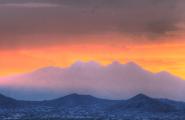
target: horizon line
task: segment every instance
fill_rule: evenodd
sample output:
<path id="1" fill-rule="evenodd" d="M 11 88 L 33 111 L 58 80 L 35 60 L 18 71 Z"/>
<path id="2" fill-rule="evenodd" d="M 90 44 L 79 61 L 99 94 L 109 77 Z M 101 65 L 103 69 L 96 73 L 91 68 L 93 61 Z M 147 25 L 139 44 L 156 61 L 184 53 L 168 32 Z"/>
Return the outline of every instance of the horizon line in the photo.
<path id="1" fill-rule="evenodd" d="M 158 99 L 162 99 L 169 100 L 177 102 L 185 102 L 185 101 L 181 100 L 176 100 L 167 98 L 157 97 L 152 97 L 149 95 L 147 95 L 143 93 L 136 93 L 136 94 L 131 96 L 127 98 L 115 99 L 105 98 L 99 97 L 89 94 L 83 94 L 77 93 L 73 92 L 75 93 L 69 93 L 65 95 L 61 95 L 61 97 L 57 97 L 49 99 L 39 100 L 25 100 L 17 99 L 13 97 L 6 95 L 2 93 L 0 93 L 1 98 L 2 97 L 6 97 L 6 98 L 18 101 L 34 102 L 38 102 L 49 101 L 55 100 L 67 97 L 68 96 L 72 96 L 74 95 L 83 97 L 84 96 L 88 96 L 98 99 L 113 101 L 124 101 L 129 100 L 138 96 L 149 97 L 147 98 Z"/>

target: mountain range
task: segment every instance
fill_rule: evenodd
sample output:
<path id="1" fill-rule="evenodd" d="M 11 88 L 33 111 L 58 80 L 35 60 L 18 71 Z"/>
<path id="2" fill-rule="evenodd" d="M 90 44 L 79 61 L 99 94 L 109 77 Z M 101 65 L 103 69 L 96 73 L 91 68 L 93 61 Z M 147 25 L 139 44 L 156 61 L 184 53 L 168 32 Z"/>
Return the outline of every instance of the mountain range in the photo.
<path id="1" fill-rule="evenodd" d="M 159 119 L 161 116 L 166 116 L 166 118 L 172 115 L 173 119 L 170 120 L 174 120 L 177 118 L 174 116 L 178 115 L 178 118 L 185 118 L 185 102 L 181 102 L 164 99 L 158 99 L 147 96 L 143 94 L 139 94 L 126 100 L 110 100 L 98 98 L 88 95 L 71 94 L 66 96 L 55 99 L 43 101 L 28 101 L 16 100 L 12 98 L 7 97 L 1 94 L 0 97 L 0 118 L 2 118 L 6 115 L 13 120 L 15 115 L 20 115 L 23 117 L 17 117 L 22 120 L 30 118 L 45 118 L 43 117 L 50 118 L 63 118 L 67 116 L 76 118 L 78 116 L 84 117 L 107 118 L 125 118 L 125 114 L 129 118 L 135 119 L 136 118 L 132 115 L 141 116 L 141 118 L 146 118 L 146 117 L 150 118 L 154 117 Z"/>
<path id="2" fill-rule="evenodd" d="M 103 66 L 93 61 L 89 62 L 81 62 L 79 61 L 66 68 L 54 67 L 48 67 L 39 69 L 29 73 L 22 74 L 0 78 L 0 81 L 4 81 L 0 85 L 0 89 L 1 93 L 8 95 L 17 99 L 32 100 L 40 100 L 51 99 L 73 93 L 84 94 L 90 94 L 97 97 L 111 99 L 126 99 L 137 94 L 142 93 L 153 97 L 160 98 L 165 98 L 184 101 L 185 99 L 185 82 L 184 80 L 165 71 L 157 73 L 153 73 L 144 69 L 139 65 L 133 62 L 122 64 L 116 61 L 106 66 Z"/>
<path id="3" fill-rule="evenodd" d="M 185 110 L 185 102 L 174 101 L 172 100 L 166 99 L 162 99 L 152 98 L 143 94 L 139 94 L 126 100 L 112 100 L 97 98 L 93 96 L 89 95 L 82 95 L 74 93 L 75 94 L 66 95 L 66 96 L 55 99 L 50 100 L 38 101 L 28 101 L 18 100 L 8 97 L 4 95 L 0 94 L 0 109 L 8 107 L 9 109 L 17 107 L 21 107 L 24 105 L 43 105 L 57 107 L 67 108 L 79 106 L 89 106 L 97 104 L 107 106 L 107 110 L 110 111 L 118 111 L 118 110 L 122 111 L 126 111 L 130 110 L 131 111 L 135 110 L 153 112 L 153 111 L 158 112 L 169 112 L 174 111 Z M 179 108 L 179 104 L 181 104 L 181 108 Z"/>

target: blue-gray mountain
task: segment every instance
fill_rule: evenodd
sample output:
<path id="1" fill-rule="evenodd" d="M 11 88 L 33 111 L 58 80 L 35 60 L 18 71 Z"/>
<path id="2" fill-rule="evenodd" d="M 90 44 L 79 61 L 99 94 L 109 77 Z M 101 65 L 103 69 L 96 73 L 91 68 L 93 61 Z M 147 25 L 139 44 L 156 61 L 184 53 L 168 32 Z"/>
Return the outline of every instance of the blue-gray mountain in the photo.
<path id="1" fill-rule="evenodd" d="M 110 100 L 97 98 L 90 95 L 71 94 L 66 96 L 51 100 L 43 101 L 26 101 L 16 100 L 12 98 L 7 97 L 3 95 L 0 95 L 0 119 L 4 120 L 8 118 L 12 120 L 41 119 L 45 120 L 46 118 L 54 120 L 72 119 L 109 119 L 138 120 L 151 119 L 164 120 L 168 119 L 169 120 L 185 120 L 185 103 L 183 102 L 174 101 L 166 99 L 158 99 L 149 97 L 143 94 L 139 94 L 129 99 L 125 100 Z"/>

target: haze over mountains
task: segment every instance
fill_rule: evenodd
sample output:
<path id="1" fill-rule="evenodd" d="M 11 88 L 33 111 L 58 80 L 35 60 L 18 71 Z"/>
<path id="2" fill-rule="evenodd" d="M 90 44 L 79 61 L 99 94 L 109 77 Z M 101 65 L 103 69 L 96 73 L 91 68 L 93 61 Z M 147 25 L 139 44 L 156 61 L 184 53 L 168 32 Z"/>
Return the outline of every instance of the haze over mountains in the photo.
<path id="1" fill-rule="evenodd" d="M 125 99 L 135 95 L 139 93 L 142 93 L 153 97 L 166 98 L 177 100 L 185 101 L 185 86 L 185 82 L 181 79 L 166 72 L 161 72 L 155 74 L 144 69 L 135 63 L 131 62 L 124 64 L 115 61 L 115 62 L 106 66 L 102 66 L 95 62 L 77 62 L 67 68 L 52 67 L 48 67 L 37 70 L 30 73 L 19 75 L 0 78 L 1 83 L 0 86 L 1 92 L 9 96 L 19 99 L 32 100 L 36 100 L 51 99 L 71 93 L 88 94 L 98 97 L 102 98 L 115 99 Z"/>

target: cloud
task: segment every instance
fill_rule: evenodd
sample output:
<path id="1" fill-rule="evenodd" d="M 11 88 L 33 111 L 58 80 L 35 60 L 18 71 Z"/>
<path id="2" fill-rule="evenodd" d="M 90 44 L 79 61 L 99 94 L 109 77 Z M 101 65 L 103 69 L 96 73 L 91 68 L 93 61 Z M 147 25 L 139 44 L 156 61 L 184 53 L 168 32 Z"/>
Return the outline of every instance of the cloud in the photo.
<path id="1" fill-rule="evenodd" d="M 6 4 L 1 4 L 0 7 L 18 7 L 31 8 L 36 8 L 49 7 L 57 7 L 61 6 L 57 4 L 45 3 L 4 3 Z"/>
<path id="2" fill-rule="evenodd" d="M 50 43 L 57 44 L 63 44 L 67 40 L 63 37 L 70 36 L 74 36 L 74 40 L 69 41 L 72 42 L 77 41 L 75 38 L 79 36 L 108 34 L 115 33 L 125 36 L 147 37 L 148 41 L 151 42 L 159 38 L 168 36 L 172 33 L 184 32 L 184 28 L 178 25 L 180 24 L 184 24 L 185 18 L 185 1 L 183 0 L 116 0 L 78 0 L 80 1 L 72 0 L 38 0 L 37 2 L 34 0 L 29 1 L 27 0 L 14 0 L 14 2 L 10 0 L 4 2 L 0 2 L 0 17 L 3 19 L 0 19 L 0 24 L 1 28 L 0 33 L 0 48 L 10 48 L 26 46 L 32 46 L 50 44 Z M 132 41 L 136 43 L 143 42 L 143 39 L 138 38 L 138 39 Z M 87 42 L 92 41 L 88 39 L 80 42 Z M 38 8 L 36 9 L 26 9 L 31 7 Z M 112 41 L 110 40 L 100 40 L 106 42 Z M 9 6 L 7 7 L 1 7 L 3 6 Z"/>

